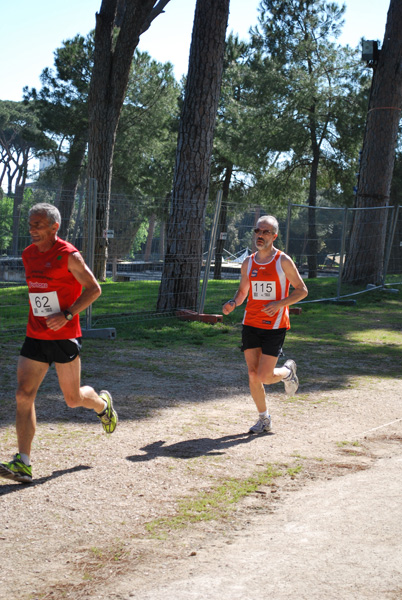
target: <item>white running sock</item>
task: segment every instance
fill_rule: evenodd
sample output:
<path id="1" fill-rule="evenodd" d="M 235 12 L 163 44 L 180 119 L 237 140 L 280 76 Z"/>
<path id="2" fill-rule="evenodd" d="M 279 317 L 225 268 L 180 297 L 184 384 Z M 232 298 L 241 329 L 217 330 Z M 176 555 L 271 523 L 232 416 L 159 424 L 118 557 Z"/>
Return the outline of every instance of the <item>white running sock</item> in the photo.
<path id="1" fill-rule="evenodd" d="M 22 461 L 26 466 L 30 466 L 30 458 L 27 454 L 21 453 L 20 452 L 20 456 Z"/>
<path id="2" fill-rule="evenodd" d="M 282 379 L 286 379 L 286 380 L 290 378 L 292 374 L 292 372 L 286 365 L 285 368 L 289 371 L 289 375 L 287 375 Z"/>
<path id="3" fill-rule="evenodd" d="M 101 415 L 105 412 L 105 411 L 107 407 L 107 403 L 108 402 L 104 401 L 105 405 L 103 409 L 98 413 L 96 414 Z M 102 399 L 103 401 L 103 398 Z"/>
<path id="4" fill-rule="evenodd" d="M 259 416 L 262 418 L 267 418 L 268 416 L 268 410 L 263 411 L 265 412 L 259 413 Z"/>

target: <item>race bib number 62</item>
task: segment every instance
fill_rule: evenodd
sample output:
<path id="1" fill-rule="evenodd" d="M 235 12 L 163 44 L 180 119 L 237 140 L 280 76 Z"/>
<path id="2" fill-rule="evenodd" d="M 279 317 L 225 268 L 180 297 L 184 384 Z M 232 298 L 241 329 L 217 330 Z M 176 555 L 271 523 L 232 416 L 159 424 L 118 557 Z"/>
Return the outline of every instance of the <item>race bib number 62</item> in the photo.
<path id="1" fill-rule="evenodd" d="M 276 300 L 276 281 L 256 281 L 252 283 L 252 298 L 255 300 Z"/>
<path id="2" fill-rule="evenodd" d="M 37 317 L 45 317 L 50 315 L 56 313 L 60 312 L 60 307 L 58 299 L 57 292 L 50 292 L 46 293 L 29 293 L 29 298 L 33 313 Z"/>

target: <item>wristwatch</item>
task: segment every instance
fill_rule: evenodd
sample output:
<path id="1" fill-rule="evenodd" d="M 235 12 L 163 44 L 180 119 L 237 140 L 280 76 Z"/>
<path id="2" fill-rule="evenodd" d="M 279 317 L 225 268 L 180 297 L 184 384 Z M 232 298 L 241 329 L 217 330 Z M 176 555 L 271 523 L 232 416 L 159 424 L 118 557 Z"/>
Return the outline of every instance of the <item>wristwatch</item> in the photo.
<path id="1" fill-rule="evenodd" d="M 67 319 L 65 320 L 71 321 L 73 319 L 73 315 L 70 311 L 66 310 L 63 311 L 64 317 Z"/>

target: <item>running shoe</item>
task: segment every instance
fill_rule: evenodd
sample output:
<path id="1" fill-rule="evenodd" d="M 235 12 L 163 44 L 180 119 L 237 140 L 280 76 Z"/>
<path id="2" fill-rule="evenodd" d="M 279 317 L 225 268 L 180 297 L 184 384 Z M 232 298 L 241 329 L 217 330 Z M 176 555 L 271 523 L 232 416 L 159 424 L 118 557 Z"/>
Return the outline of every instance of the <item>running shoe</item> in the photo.
<path id="1" fill-rule="evenodd" d="M 299 381 L 296 373 L 297 365 L 291 358 L 284 363 L 284 367 L 287 367 L 290 371 L 290 375 L 283 379 L 285 391 L 288 396 L 291 396 L 295 394 L 299 386 Z"/>
<path id="2" fill-rule="evenodd" d="M 99 395 L 107 404 L 107 405 L 103 412 L 97 415 L 101 422 L 104 430 L 108 434 L 113 433 L 117 425 L 118 420 L 118 416 L 116 412 L 113 407 L 113 403 L 111 394 L 107 390 L 102 390 Z"/>
<path id="3" fill-rule="evenodd" d="M 249 433 L 258 434 L 271 431 L 271 417 L 269 416 L 267 417 L 259 417 L 259 418 L 255 425 L 253 426 L 249 429 Z"/>
<path id="4" fill-rule="evenodd" d="M 32 483 L 32 467 L 27 465 L 23 462 L 19 453 L 14 456 L 12 461 L 4 463 L 0 463 L 0 477 L 24 483 Z"/>

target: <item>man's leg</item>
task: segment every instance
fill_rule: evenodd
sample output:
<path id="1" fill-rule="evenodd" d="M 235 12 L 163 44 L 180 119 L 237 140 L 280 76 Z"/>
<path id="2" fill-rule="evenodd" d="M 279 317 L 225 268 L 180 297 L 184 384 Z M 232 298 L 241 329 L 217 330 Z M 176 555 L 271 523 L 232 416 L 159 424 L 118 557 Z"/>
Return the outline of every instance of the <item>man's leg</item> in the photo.
<path id="1" fill-rule="evenodd" d="M 16 422 L 17 435 L 19 452 L 29 457 L 31 452 L 31 447 L 36 428 L 36 423 L 35 400 L 37 392 L 50 366 L 46 363 L 32 360 L 26 357 L 20 356 L 18 361 L 17 374 L 17 384 L 16 399 L 17 403 Z"/>
<path id="2" fill-rule="evenodd" d="M 67 405 L 72 408 L 81 407 L 92 409 L 97 413 L 101 413 L 105 407 L 105 401 L 95 391 L 91 386 L 80 386 L 81 372 L 81 362 L 78 355 L 72 362 L 66 363 L 55 363 L 56 369 L 61 390 L 62 391 Z"/>
<path id="3" fill-rule="evenodd" d="M 244 350 L 244 355 L 248 369 L 249 382 L 250 392 L 259 413 L 263 413 L 267 410 L 265 392 L 264 386 L 259 376 L 260 362 L 263 356 L 262 353 L 261 348 L 252 348 Z"/>
<path id="4" fill-rule="evenodd" d="M 266 356 L 262 354 L 261 348 L 252 348 L 244 351 L 245 358 L 248 368 L 250 391 L 259 414 L 259 417 L 256 423 L 249 429 L 249 433 L 258 434 L 271 431 L 271 418 L 267 410 L 265 388 L 260 376 L 261 365 L 267 369 Z M 269 357 L 273 359 L 271 368 L 273 370 L 275 363 L 274 357 Z"/>
<path id="5" fill-rule="evenodd" d="M 108 391 L 104 390 L 98 395 L 91 386 L 80 386 L 81 370 L 81 365 L 80 358 L 78 355 L 72 362 L 66 363 L 55 363 L 60 386 L 67 405 L 72 408 L 79 407 L 83 407 L 94 410 L 97 414 L 102 424 L 104 431 L 109 434 L 114 432 L 118 421 L 118 415 L 114 409 L 111 395 Z"/>
<path id="6" fill-rule="evenodd" d="M 289 376 L 289 369 L 284 366 L 280 367 L 276 367 L 278 357 L 267 355 L 262 354 L 259 364 L 258 375 L 259 379 L 266 385 L 269 385 L 277 383 L 283 380 L 284 378 Z"/>

